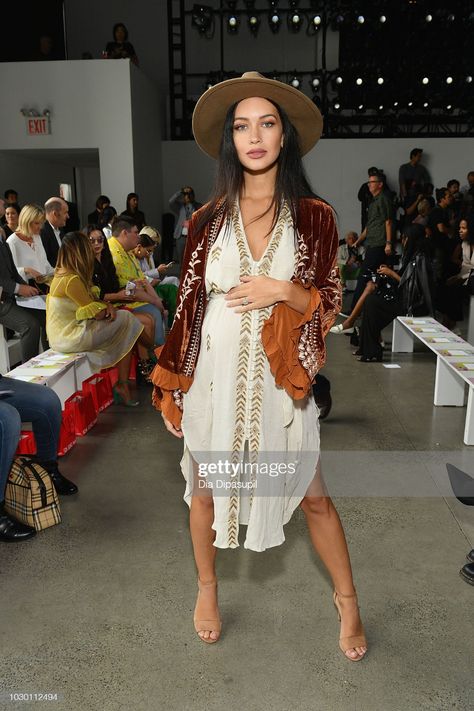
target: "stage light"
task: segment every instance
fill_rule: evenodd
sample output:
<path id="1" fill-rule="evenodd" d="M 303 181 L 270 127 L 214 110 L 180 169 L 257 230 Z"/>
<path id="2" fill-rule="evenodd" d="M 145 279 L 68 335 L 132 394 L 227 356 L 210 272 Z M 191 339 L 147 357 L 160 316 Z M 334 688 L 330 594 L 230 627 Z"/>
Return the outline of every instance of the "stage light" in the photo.
<path id="1" fill-rule="evenodd" d="M 356 85 L 361 86 L 363 83 L 363 79 L 360 77 L 359 76 L 356 80 Z"/>
<path id="2" fill-rule="evenodd" d="M 449 22 L 453 22 L 455 19 L 455 15 L 451 13 L 452 14 L 448 15 L 448 18 L 447 18 Z"/>
<path id="3" fill-rule="evenodd" d="M 335 82 L 337 85 L 341 85 L 343 83 L 343 79 L 342 76 L 338 75 L 339 76 L 336 76 Z"/>
<path id="4" fill-rule="evenodd" d="M 379 18 L 379 20 L 382 24 L 386 22 L 387 21 L 387 17 L 385 15 L 381 15 Z"/>
<path id="5" fill-rule="evenodd" d="M 429 82 L 429 77 L 425 76 L 424 78 L 423 76 L 422 83 L 423 85 L 427 85 Z"/>
<path id="6" fill-rule="evenodd" d="M 295 88 L 300 88 L 301 82 L 297 75 L 295 73 L 291 78 L 288 83 Z"/>
<path id="7" fill-rule="evenodd" d="M 281 18 L 277 10 L 273 7 L 270 12 L 268 19 L 270 28 L 273 33 L 277 33 L 279 31 L 281 23 Z"/>
<path id="8" fill-rule="evenodd" d="M 377 83 L 379 85 L 383 85 L 384 83 L 384 78 L 380 76 L 379 78 L 378 76 Z"/>
<path id="9" fill-rule="evenodd" d="M 344 23 L 344 17 L 342 14 L 338 14 L 337 16 L 336 14 L 335 21 L 336 25 L 340 25 Z"/>
<path id="10" fill-rule="evenodd" d="M 318 76 L 314 76 L 310 81 L 310 87 L 314 88 L 312 89 L 317 89 L 320 87 L 321 83 L 321 81 L 319 77 Z"/>
<path id="11" fill-rule="evenodd" d="M 426 22 L 428 23 L 432 22 L 433 18 L 433 17 L 431 14 L 427 14 L 425 18 Z"/>
<path id="12" fill-rule="evenodd" d="M 380 113 L 383 113 L 384 109 L 384 105 L 382 104 L 377 107 L 377 111 Z"/>
<path id="13" fill-rule="evenodd" d="M 409 102 L 408 100 L 407 107 L 410 112 L 411 111 L 414 109 L 414 102 L 410 100 Z"/>
<path id="14" fill-rule="evenodd" d="M 339 99 L 335 99 L 333 103 L 333 110 L 337 113 L 341 111 L 342 110 L 342 106 L 340 101 Z"/>
<path id="15" fill-rule="evenodd" d="M 365 21 L 365 17 L 363 15 L 359 15 L 357 18 L 357 20 L 358 24 L 363 25 Z"/>
<path id="16" fill-rule="evenodd" d="M 230 14 L 227 20 L 227 29 L 229 33 L 234 34 L 238 31 L 239 21 L 237 16 L 233 14 Z"/>
<path id="17" fill-rule="evenodd" d="M 312 19 L 312 23 L 314 27 L 318 27 L 320 26 L 322 22 L 322 18 L 321 15 L 317 14 L 318 15 L 314 15 Z"/>
<path id="18" fill-rule="evenodd" d="M 466 77 L 466 83 L 472 83 L 473 79 L 474 78 L 470 75 L 469 75 L 467 76 Z"/>
<path id="19" fill-rule="evenodd" d="M 212 29 L 213 25 L 213 10 L 211 7 L 202 5 L 194 4 L 192 12 L 192 26 L 198 30 L 200 34 L 205 34 Z"/>
<path id="20" fill-rule="evenodd" d="M 293 2 L 290 1 L 290 9 L 288 13 L 288 26 L 291 32 L 298 32 L 302 25 L 302 16 L 299 12 L 296 6 L 297 4 L 297 0 L 293 0 Z"/>
<path id="21" fill-rule="evenodd" d="M 451 76 L 447 76 L 446 79 L 446 83 L 448 84 L 452 84 L 453 82 L 453 77 Z"/>
<path id="22" fill-rule="evenodd" d="M 398 101 L 394 101 L 393 103 L 393 107 L 396 108 L 398 108 L 399 104 L 399 102 Z"/>
<path id="23" fill-rule="evenodd" d="M 356 111 L 359 113 L 364 113 L 365 111 L 365 107 L 362 103 L 357 106 Z"/>
<path id="24" fill-rule="evenodd" d="M 445 108 L 445 110 L 449 113 L 451 113 L 453 110 L 453 108 L 452 104 L 448 104 Z"/>
<path id="25" fill-rule="evenodd" d="M 248 17 L 248 25 L 251 32 L 255 35 L 257 34 L 260 24 L 260 18 L 256 15 L 251 13 Z"/>
<path id="26" fill-rule="evenodd" d="M 429 107 L 429 103 L 428 102 L 424 102 L 423 105 L 424 108 L 428 108 Z"/>

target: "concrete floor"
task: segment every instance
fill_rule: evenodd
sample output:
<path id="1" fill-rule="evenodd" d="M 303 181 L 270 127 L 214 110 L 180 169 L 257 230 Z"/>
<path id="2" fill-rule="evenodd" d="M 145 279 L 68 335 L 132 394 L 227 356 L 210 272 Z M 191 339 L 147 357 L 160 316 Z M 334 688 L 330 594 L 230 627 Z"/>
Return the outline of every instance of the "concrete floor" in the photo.
<path id="1" fill-rule="evenodd" d="M 165 433 L 160 416 L 152 410 L 147 389 L 139 392 L 143 404 L 135 411 L 113 406 L 100 416 L 98 425 L 64 458 L 61 469 L 81 487 L 78 497 L 62 500 L 63 523 L 26 543 L 2 547 L 1 709 L 51 708 L 72 711 L 118 710 L 137 711 L 432 711 L 473 709 L 473 589 L 457 575 L 468 550 L 474 547 L 474 511 L 443 495 L 441 475 L 416 464 L 417 457 L 460 457 L 469 462 L 474 455 L 462 442 L 465 408 L 433 408 L 434 359 L 427 352 L 392 358 L 403 367 L 396 370 L 354 362 L 347 337 L 329 336 L 327 374 L 332 382 L 334 405 L 329 419 L 321 424 L 323 451 L 330 453 L 325 472 L 326 484 L 339 492 L 335 500 L 347 533 L 370 651 L 362 664 L 346 661 L 338 647 L 339 626 L 332 603 L 330 579 L 310 547 L 303 516 L 298 509 L 285 530 L 286 544 L 260 554 L 240 549 L 219 551 L 220 601 L 224 629 L 218 645 L 203 645 L 194 634 L 192 619 L 196 590 L 183 481 L 178 465 L 182 444 Z M 350 477 L 354 451 L 367 459 L 367 476 L 377 483 L 362 489 L 364 495 L 346 495 L 332 476 L 330 454 L 338 451 Z M 57 693 L 58 702 L 10 702 L 8 693 Z M 380 495 L 377 485 L 398 478 L 415 487 L 407 493 Z M 398 462 L 396 454 L 413 453 L 414 469 Z"/>

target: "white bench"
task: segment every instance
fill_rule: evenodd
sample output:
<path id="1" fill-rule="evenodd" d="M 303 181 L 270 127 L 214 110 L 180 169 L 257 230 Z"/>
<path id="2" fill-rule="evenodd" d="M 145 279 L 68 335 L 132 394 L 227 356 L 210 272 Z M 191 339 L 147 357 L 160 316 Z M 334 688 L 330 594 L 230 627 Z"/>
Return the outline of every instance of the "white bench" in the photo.
<path id="1" fill-rule="evenodd" d="M 49 349 L 27 362 L 7 373 L 9 377 L 45 385 L 55 391 L 59 398 L 63 407 L 66 400 L 81 388 L 84 381 L 93 374 L 87 357 L 83 354 L 61 354 Z"/>
<path id="2" fill-rule="evenodd" d="M 434 399 L 434 406 L 464 406 L 466 383 L 469 387 L 464 436 L 464 443 L 468 445 L 474 445 L 474 346 L 464 340 L 442 325 L 433 318 L 425 317 L 416 318 L 404 317 L 397 317 L 393 323 L 392 352 L 413 352 L 414 344 L 416 338 L 430 349 L 437 357 Z"/>
<path id="3" fill-rule="evenodd" d="M 20 339 L 16 336 L 10 339 L 6 339 L 6 329 L 0 325 L 0 374 L 5 375 L 10 370 L 11 365 L 21 361 L 21 350 Z"/>

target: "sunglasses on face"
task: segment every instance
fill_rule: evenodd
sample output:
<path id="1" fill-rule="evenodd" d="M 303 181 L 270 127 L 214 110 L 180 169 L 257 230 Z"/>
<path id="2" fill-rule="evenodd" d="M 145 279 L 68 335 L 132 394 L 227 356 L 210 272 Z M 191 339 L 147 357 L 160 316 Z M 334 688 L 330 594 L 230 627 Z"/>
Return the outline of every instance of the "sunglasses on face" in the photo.
<path id="1" fill-rule="evenodd" d="M 98 237 L 96 238 L 92 237 L 90 238 L 89 238 L 91 243 L 94 244 L 102 244 L 104 241 L 104 237 Z"/>

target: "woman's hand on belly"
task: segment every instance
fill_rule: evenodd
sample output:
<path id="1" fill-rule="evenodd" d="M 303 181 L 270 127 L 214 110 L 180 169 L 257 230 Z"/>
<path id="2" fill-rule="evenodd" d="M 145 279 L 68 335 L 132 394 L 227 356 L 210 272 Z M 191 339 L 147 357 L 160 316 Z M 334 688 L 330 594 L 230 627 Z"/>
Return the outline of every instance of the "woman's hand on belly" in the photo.
<path id="1" fill-rule="evenodd" d="M 231 288 L 224 298 L 227 302 L 227 306 L 234 309 L 235 313 L 242 313 L 248 311 L 267 307 L 273 305 L 279 301 L 284 300 L 285 288 L 289 285 L 287 281 L 272 278 L 267 276 L 260 275 L 258 276 L 241 276 L 241 285 Z"/>

